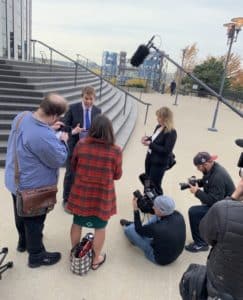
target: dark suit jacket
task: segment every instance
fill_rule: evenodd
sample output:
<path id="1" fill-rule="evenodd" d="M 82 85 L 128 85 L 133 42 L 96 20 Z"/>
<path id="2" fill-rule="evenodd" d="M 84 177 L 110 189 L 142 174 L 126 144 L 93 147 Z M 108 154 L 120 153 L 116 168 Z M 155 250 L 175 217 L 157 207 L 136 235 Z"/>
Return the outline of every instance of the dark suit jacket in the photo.
<path id="1" fill-rule="evenodd" d="M 77 103 L 70 105 L 68 112 L 65 114 L 64 121 L 65 124 L 72 127 L 73 128 L 75 128 L 78 123 L 80 123 L 80 127 L 83 127 L 84 120 L 83 119 L 83 107 L 81 102 Z M 79 134 L 75 134 L 77 135 L 70 135 L 70 137 L 68 143 L 70 151 L 70 154 L 72 154 L 74 148 L 79 139 Z M 91 122 L 92 124 L 92 120 L 98 115 L 101 114 L 101 109 L 94 105 L 92 106 L 91 115 Z"/>
<path id="2" fill-rule="evenodd" d="M 177 133 L 175 129 L 171 130 L 173 131 L 168 132 L 164 132 L 164 130 L 163 129 L 155 139 L 149 146 L 149 147 L 152 151 L 151 155 L 150 153 L 146 154 L 150 156 L 150 162 L 153 164 L 157 164 L 165 166 L 167 166 L 169 161 L 170 155 L 172 155 L 172 153 L 177 137 Z M 154 131 L 155 132 L 160 126 L 161 125 L 157 125 Z"/>

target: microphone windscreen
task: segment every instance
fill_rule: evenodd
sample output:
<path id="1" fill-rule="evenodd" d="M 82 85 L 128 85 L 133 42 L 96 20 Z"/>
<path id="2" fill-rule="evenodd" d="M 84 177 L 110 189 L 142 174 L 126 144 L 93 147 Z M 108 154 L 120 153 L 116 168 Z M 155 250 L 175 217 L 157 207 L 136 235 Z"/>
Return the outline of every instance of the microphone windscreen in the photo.
<path id="1" fill-rule="evenodd" d="M 238 139 L 236 140 L 235 141 L 236 145 L 240 146 L 238 147 L 243 147 L 243 139 Z"/>
<path id="2" fill-rule="evenodd" d="M 134 54 L 131 59 L 131 65 L 135 66 L 133 67 L 138 67 L 139 65 L 143 63 L 144 59 L 148 56 L 149 52 L 149 48 L 148 47 L 144 45 L 140 45 Z"/>

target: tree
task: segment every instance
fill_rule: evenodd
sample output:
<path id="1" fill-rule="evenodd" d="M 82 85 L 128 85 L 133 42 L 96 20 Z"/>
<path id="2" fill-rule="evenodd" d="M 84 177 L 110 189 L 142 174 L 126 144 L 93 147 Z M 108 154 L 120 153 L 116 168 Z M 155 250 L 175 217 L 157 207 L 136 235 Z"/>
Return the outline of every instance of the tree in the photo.
<path id="1" fill-rule="evenodd" d="M 196 66 L 193 70 L 193 74 L 202 81 L 217 92 L 219 92 L 220 84 L 221 84 L 222 76 L 224 69 L 224 64 L 222 58 L 210 57 L 209 57 L 201 64 Z M 193 80 L 188 77 L 187 76 L 183 82 L 183 83 L 192 85 L 194 83 Z M 224 89 L 227 89 L 230 85 L 229 79 L 227 77 L 225 80 Z M 203 87 L 199 89 L 203 90 Z"/>
<path id="2" fill-rule="evenodd" d="M 233 79 L 234 78 L 238 75 L 241 69 L 241 60 L 240 55 L 232 53 L 231 52 L 227 68 L 227 78 Z M 224 57 L 221 57 L 223 64 L 225 65 L 226 56 L 222 56 Z"/>
<path id="3" fill-rule="evenodd" d="M 187 72 L 192 72 L 196 64 L 196 56 L 198 52 L 198 49 L 196 47 L 196 43 L 194 43 L 194 44 L 186 46 L 184 50 L 185 50 L 184 58 L 183 67 Z"/>
<path id="4" fill-rule="evenodd" d="M 182 51 L 182 53 L 183 65 L 182 67 L 188 72 L 192 72 L 196 64 L 196 56 L 198 52 L 198 50 L 196 47 L 196 43 L 194 43 L 194 44 L 186 46 Z M 178 83 L 180 72 L 181 74 L 181 78 L 183 78 L 186 76 L 183 71 L 177 70 L 175 75 L 175 79 L 177 83 Z M 183 57 L 184 55 L 184 59 Z"/>

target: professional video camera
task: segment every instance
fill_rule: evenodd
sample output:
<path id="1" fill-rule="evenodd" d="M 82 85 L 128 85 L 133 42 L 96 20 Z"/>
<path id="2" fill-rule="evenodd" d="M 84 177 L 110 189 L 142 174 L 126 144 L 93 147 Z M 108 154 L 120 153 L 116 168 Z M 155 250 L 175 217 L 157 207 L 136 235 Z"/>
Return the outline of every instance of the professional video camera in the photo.
<path id="1" fill-rule="evenodd" d="M 188 182 L 186 183 L 179 183 L 181 191 L 182 190 L 184 190 L 190 188 L 190 185 L 195 186 L 197 183 L 200 186 L 202 186 L 202 181 L 201 179 L 197 179 L 196 176 L 190 176 L 192 177 L 188 178 Z"/>
<path id="2" fill-rule="evenodd" d="M 143 213 L 147 213 L 154 214 L 153 205 L 154 199 L 161 194 L 157 191 L 156 192 L 156 188 L 153 183 L 146 174 L 145 175 L 144 173 L 140 175 L 139 178 L 144 187 L 144 195 L 138 190 L 134 191 L 133 195 L 138 199 L 137 202 L 138 207 Z"/>

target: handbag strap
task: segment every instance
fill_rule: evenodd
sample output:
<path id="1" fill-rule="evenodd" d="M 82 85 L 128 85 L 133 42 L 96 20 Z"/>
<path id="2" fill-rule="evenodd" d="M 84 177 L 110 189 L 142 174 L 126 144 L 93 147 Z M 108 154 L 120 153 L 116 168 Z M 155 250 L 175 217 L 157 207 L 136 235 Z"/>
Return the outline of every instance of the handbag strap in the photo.
<path id="1" fill-rule="evenodd" d="M 17 156 L 17 134 L 19 130 L 20 123 L 21 123 L 24 117 L 28 112 L 26 110 L 18 119 L 16 124 L 15 131 L 14 148 L 14 156 L 15 174 L 14 179 L 15 177 L 15 183 L 17 187 L 19 184 L 20 179 L 19 166 Z"/>

